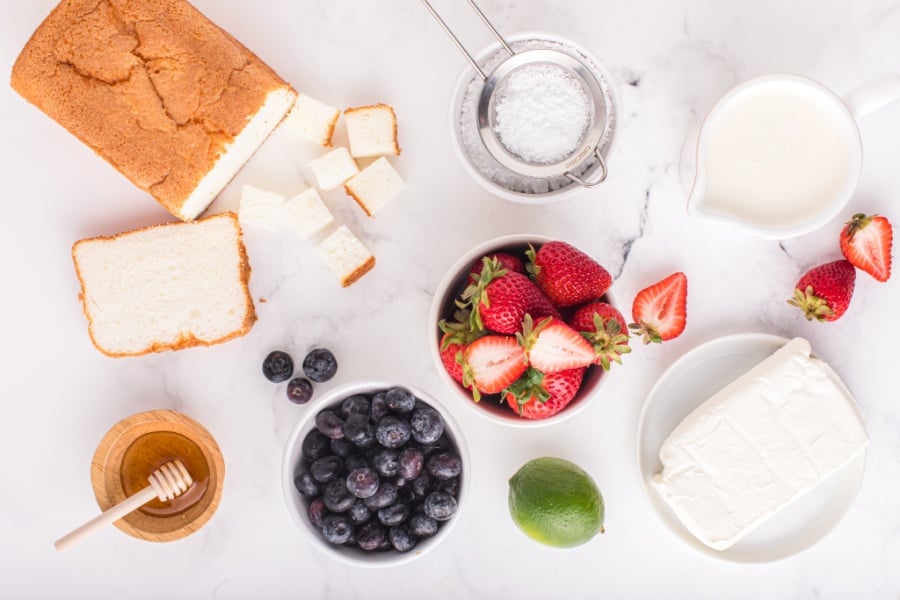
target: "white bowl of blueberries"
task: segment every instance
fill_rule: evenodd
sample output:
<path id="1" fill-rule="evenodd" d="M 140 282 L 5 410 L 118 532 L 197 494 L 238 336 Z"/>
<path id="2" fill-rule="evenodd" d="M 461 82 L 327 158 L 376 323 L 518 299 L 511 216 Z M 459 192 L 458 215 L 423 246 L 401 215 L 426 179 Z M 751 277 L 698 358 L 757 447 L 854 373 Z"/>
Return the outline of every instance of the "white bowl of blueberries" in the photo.
<path id="1" fill-rule="evenodd" d="M 469 480 L 469 454 L 459 427 L 445 409 L 429 395 L 414 388 L 381 381 L 359 381 L 335 388 L 319 399 L 292 431 L 283 456 L 282 485 L 289 512 L 317 549 L 356 566 L 380 567 L 401 564 L 425 553 L 445 538 L 457 521 Z"/>

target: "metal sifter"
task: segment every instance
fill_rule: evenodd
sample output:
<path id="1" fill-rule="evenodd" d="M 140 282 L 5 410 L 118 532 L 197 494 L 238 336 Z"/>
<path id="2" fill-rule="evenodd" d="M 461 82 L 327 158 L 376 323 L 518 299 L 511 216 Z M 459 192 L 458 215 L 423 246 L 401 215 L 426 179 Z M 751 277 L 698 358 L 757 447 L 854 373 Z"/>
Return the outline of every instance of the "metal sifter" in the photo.
<path id="1" fill-rule="evenodd" d="M 466 0 L 509 56 L 488 72 L 482 68 L 427 0 L 422 0 L 423 4 L 463 54 L 484 83 L 479 97 L 477 111 L 477 127 L 482 142 L 490 155 L 498 162 L 511 171 L 524 177 L 547 178 L 563 176 L 586 188 L 592 188 L 605 180 L 607 176 L 607 166 L 601 149 L 610 116 L 603 89 L 587 65 L 571 55 L 551 49 L 533 49 L 516 52 L 492 24 L 473 0 Z M 508 77 L 519 69 L 540 64 L 549 65 L 560 70 L 577 82 L 591 101 L 591 113 L 589 123 L 574 150 L 559 160 L 549 163 L 532 162 L 508 150 L 503 144 L 496 131 L 496 100 L 501 96 Z M 585 164 L 595 160 L 598 166 L 587 176 L 583 173 Z"/>

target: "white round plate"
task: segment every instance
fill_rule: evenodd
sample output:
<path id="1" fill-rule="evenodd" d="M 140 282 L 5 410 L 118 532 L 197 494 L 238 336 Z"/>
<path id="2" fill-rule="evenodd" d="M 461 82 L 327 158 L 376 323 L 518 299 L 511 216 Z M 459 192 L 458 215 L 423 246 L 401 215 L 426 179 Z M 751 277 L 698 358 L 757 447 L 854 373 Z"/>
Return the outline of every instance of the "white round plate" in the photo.
<path id="1" fill-rule="evenodd" d="M 667 369 L 650 391 L 640 416 L 637 443 L 639 473 L 646 494 L 659 517 L 677 536 L 701 552 L 725 560 L 746 563 L 770 562 L 794 555 L 814 545 L 833 529 L 854 502 L 861 483 L 865 461 L 864 453 L 789 505 L 728 549 L 719 551 L 707 547 L 693 536 L 681 523 L 651 484 L 651 477 L 662 470 L 659 449 L 672 430 L 695 408 L 717 391 L 774 352 L 789 340 L 771 334 L 747 333 L 721 337 L 702 344 L 686 353 Z"/>

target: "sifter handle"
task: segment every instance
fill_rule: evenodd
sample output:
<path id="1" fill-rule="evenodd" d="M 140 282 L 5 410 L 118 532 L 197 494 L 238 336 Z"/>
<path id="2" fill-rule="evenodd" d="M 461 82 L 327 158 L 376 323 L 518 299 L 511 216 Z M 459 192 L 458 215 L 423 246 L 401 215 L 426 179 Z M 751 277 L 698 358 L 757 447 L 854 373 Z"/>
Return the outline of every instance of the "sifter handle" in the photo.
<path id="1" fill-rule="evenodd" d="M 606 162 L 598 146 L 594 151 L 594 155 L 597 159 L 599 163 L 598 175 L 587 179 L 583 179 L 568 172 L 564 174 L 571 180 L 588 189 L 595 187 L 601 183 L 604 182 L 607 177 L 608 173 Z"/>

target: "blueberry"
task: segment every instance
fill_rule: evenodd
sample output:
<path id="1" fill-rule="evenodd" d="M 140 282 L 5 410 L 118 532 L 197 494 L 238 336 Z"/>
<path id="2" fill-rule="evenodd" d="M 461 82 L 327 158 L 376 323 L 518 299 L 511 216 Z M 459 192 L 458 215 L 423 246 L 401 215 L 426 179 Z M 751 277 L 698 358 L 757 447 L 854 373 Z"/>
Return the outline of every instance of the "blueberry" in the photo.
<path id="1" fill-rule="evenodd" d="M 391 550 L 393 547 L 389 539 L 388 535 L 385 535 L 384 539 L 377 549 L 382 552 Z"/>
<path id="2" fill-rule="evenodd" d="M 437 491 L 430 494 L 425 498 L 424 505 L 425 514 L 430 517 L 438 521 L 445 521 L 451 518 L 457 509 L 457 502 L 452 496 L 444 492 Z"/>
<path id="3" fill-rule="evenodd" d="M 408 530 L 410 534 L 417 538 L 425 538 L 433 536 L 438 530 L 439 524 L 436 520 L 424 514 L 415 514 L 409 519 Z"/>
<path id="4" fill-rule="evenodd" d="M 385 395 L 385 399 L 387 407 L 394 412 L 405 413 L 409 413 L 415 407 L 416 399 L 414 395 L 406 389 L 396 387 L 388 390 Z"/>
<path id="5" fill-rule="evenodd" d="M 408 442 L 411 436 L 411 430 L 408 422 L 389 415 L 383 418 L 379 421 L 375 432 L 378 443 L 387 448 L 399 448 Z"/>
<path id="6" fill-rule="evenodd" d="M 318 430 L 331 439 L 341 439 L 344 437 L 343 426 L 343 420 L 331 410 L 322 410 L 316 416 L 315 422 Z"/>
<path id="7" fill-rule="evenodd" d="M 411 505 L 416 499 L 415 495 L 410 486 L 405 486 L 398 489 L 398 501 L 406 504 Z"/>
<path id="8" fill-rule="evenodd" d="M 309 460 L 313 461 L 325 455 L 329 448 L 329 444 L 330 440 L 318 430 L 313 430 L 305 437 L 302 446 L 302 455 Z"/>
<path id="9" fill-rule="evenodd" d="M 311 382 L 305 378 L 295 378 L 290 380 L 287 386 L 287 395 L 289 400 L 297 404 L 305 404 L 312 398 L 313 390 Z"/>
<path id="10" fill-rule="evenodd" d="M 337 477 L 343 468 L 343 464 L 340 457 L 331 455 L 320 458 L 314 461 L 310 466 L 309 472 L 316 481 L 320 483 L 326 483 L 331 481 Z"/>
<path id="11" fill-rule="evenodd" d="M 445 451 L 443 451 L 431 456 L 427 461 L 427 469 L 430 475 L 439 480 L 445 480 L 460 475 L 462 467 L 461 460 L 458 456 Z"/>
<path id="12" fill-rule="evenodd" d="M 365 503 L 367 507 L 373 510 L 377 510 L 392 504 L 397 500 L 398 494 L 397 488 L 391 483 L 386 481 L 381 481 L 379 487 L 373 495 L 365 499 Z"/>
<path id="13" fill-rule="evenodd" d="M 373 397 L 371 403 L 371 420 L 376 423 L 389 413 L 389 410 L 386 403 L 385 392 L 377 392 Z"/>
<path id="14" fill-rule="evenodd" d="M 321 529 L 323 524 L 323 521 L 327 513 L 327 511 L 322 498 L 316 498 L 310 503 L 308 513 L 311 524 L 316 528 Z"/>
<path id="15" fill-rule="evenodd" d="M 399 527 L 390 527 L 388 535 L 391 544 L 398 552 L 407 552 L 413 549 L 416 545 L 416 541 L 405 528 Z"/>
<path id="16" fill-rule="evenodd" d="M 375 440 L 375 431 L 373 426 L 369 421 L 367 415 L 353 413 L 349 415 L 345 420 L 343 428 L 345 438 L 354 444 L 361 447 L 371 446 Z"/>
<path id="17" fill-rule="evenodd" d="M 332 439 L 330 442 L 330 448 L 333 453 L 334 454 L 342 458 L 350 456 L 357 448 L 349 441 L 345 439 Z"/>
<path id="18" fill-rule="evenodd" d="M 326 507 L 333 512 L 344 512 L 349 510 L 355 502 L 356 498 L 348 489 L 343 479 L 335 479 L 326 484 L 322 497 Z"/>
<path id="19" fill-rule="evenodd" d="M 350 472 L 346 479 L 346 487 L 355 497 L 365 499 L 375 494 L 379 487 L 379 478 L 377 473 L 371 468 L 365 467 L 355 469 Z"/>
<path id="20" fill-rule="evenodd" d="M 391 449 L 381 448 L 374 453 L 372 459 L 372 463 L 377 472 L 384 477 L 392 477 L 396 475 L 399 467 L 398 459 L 399 455 L 398 451 Z"/>
<path id="21" fill-rule="evenodd" d="M 410 421 L 412 436 L 416 441 L 422 444 L 432 444 L 438 441 L 444 430 L 444 426 L 443 421 L 439 413 L 434 409 L 430 407 L 419 407 L 414 410 Z"/>
<path id="22" fill-rule="evenodd" d="M 412 483 L 409 487 L 412 491 L 416 499 L 421 499 L 427 496 L 431 489 L 431 479 L 427 472 L 422 472 Z"/>
<path id="23" fill-rule="evenodd" d="M 442 435 L 435 443 L 422 444 L 422 449 L 425 454 L 426 458 L 438 452 L 452 449 L 453 445 L 450 441 L 447 435 Z"/>
<path id="24" fill-rule="evenodd" d="M 371 516 L 371 511 L 365 504 L 362 499 L 357 499 L 348 511 L 347 513 L 351 521 L 355 525 L 360 525 L 370 520 Z"/>
<path id="25" fill-rule="evenodd" d="M 320 495 L 320 490 L 319 486 L 309 472 L 305 472 L 296 475 L 294 479 L 294 483 L 297 490 L 306 497 L 314 497 Z"/>
<path id="26" fill-rule="evenodd" d="M 366 551 L 372 551 L 380 549 L 387 537 L 385 528 L 377 522 L 371 521 L 358 528 L 356 536 L 357 544 L 360 548 Z"/>
<path id="27" fill-rule="evenodd" d="M 352 533 L 352 525 L 347 517 L 342 515 L 330 514 L 323 521 L 322 527 L 323 535 L 328 542 L 338 545 L 343 544 L 349 541 Z"/>
<path id="28" fill-rule="evenodd" d="M 302 368 L 307 377 L 314 382 L 320 383 L 328 381 L 335 375 L 337 368 L 337 362 L 332 352 L 326 349 L 314 349 L 307 354 L 302 363 Z"/>
<path id="29" fill-rule="evenodd" d="M 379 509 L 377 515 L 380 522 L 386 526 L 390 527 L 399 525 L 405 521 L 409 516 L 410 512 L 409 506 L 400 502 L 395 502 L 389 506 Z"/>
<path id="30" fill-rule="evenodd" d="M 362 468 L 370 466 L 369 465 L 368 461 L 363 457 L 358 454 L 352 454 L 343 459 L 345 471 L 349 472 L 355 469 Z"/>
<path id="31" fill-rule="evenodd" d="M 449 479 L 437 482 L 434 486 L 434 491 L 441 491 L 451 495 L 455 498 L 458 496 L 459 486 L 459 477 L 453 477 Z"/>
<path id="32" fill-rule="evenodd" d="M 357 394 L 347 398 L 342 402 L 340 410 L 343 417 L 346 419 L 352 414 L 359 414 L 368 417 L 370 413 L 370 401 L 365 395 Z"/>
<path id="33" fill-rule="evenodd" d="M 400 453 L 398 459 L 398 475 L 408 480 L 414 480 L 419 476 L 422 471 L 424 460 L 424 454 L 419 448 L 406 447 Z"/>
<path id="34" fill-rule="evenodd" d="M 265 377 L 270 381 L 274 383 L 279 383 L 290 379 L 293 373 L 294 364 L 292 359 L 287 353 L 280 351 L 272 351 L 264 360 L 262 369 Z"/>

